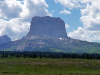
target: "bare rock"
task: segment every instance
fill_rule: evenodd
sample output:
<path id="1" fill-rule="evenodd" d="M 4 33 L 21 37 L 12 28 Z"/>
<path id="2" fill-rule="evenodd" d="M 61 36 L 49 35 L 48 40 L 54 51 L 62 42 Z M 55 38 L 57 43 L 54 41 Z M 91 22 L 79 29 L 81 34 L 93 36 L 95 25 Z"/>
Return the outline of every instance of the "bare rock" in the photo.
<path id="1" fill-rule="evenodd" d="M 58 17 L 58 18 L 51 17 L 47 16 L 43 17 L 33 17 L 31 23 L 30 30 L 26 37 L 31 37 L 40 36 L 38 37 L 42 36 L 46 36 L 55 37 L 59 37 L 66 38 L 67 36 L 67 34 L 65 28 L 65 24 L 63 20 Z"/>

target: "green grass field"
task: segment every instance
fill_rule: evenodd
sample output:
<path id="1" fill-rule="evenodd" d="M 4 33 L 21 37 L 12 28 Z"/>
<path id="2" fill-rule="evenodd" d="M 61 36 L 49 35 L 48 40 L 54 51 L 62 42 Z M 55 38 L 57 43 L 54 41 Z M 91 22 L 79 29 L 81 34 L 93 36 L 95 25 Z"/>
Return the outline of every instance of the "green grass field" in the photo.
<path id="1" fill-rule="evenodd" d="M 0 58 L 0 75 L 100 75 L 100 60 L 98 59 L 99 60 L 95 59 L 90 60 L 88 59 L 59 59 L 43 58 L 24 58 L 20 57 L 22 58 Z"/>

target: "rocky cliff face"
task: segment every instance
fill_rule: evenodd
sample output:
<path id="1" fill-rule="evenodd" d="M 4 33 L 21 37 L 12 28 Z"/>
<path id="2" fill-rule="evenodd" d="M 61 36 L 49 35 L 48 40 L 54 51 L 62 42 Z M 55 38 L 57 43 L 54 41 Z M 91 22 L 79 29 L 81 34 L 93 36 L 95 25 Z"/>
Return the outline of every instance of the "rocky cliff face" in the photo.
<path id="1" fill-rule="evenodd" d="M 30 30 L 26 37 L 30 37 L 41 36 L 45 36 L 58 37 L 66 38 L 67 36 L 66 30 L 65 29 L 65 25 L 64 21 L 59 18 L 55 18 L 47 16 L 43 17 L 33 17 L 31 23 Z"/>
<path id="2" fill-rule="evenodd" d="M 0 44 L 5 43 L 7 43 L 11 41 L 11 39 L 6 35 L 2 36 L 0 38 Z"/>
<path id="3" fill-rule="evenodd" d="M 47 16 L 45 17 L 33 17 L 32 22 L 31 20 L 31 25 L 29 33 L 23 38 L 22 39 L 10 42 L 8 42 L 12 40 L 8 37 L 6 36 L 4 36 L 0 38 L 0 42 L 4 43 L 5 44 L 0 44 L 0 51 L 6 51 L 4 50 L 9 51 L 33 51 L 48 52 L 59 52 L 74 53 L 100 53 L 100 43 L 92 43 L 84 41 L 73 39 L 69 37 L 67 37 L 67 34 L 65 30 L 65 25 L 64 21 L 63 21 L 59 18 L 54 18 Z M 9 43 L 6 43 L 7 42 Z"/>

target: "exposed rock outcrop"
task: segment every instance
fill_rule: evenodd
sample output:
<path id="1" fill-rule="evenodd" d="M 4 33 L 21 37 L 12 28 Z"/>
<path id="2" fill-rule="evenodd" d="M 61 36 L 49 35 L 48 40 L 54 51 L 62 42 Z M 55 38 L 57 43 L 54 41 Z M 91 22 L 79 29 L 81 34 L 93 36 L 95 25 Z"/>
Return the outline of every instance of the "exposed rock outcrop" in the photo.
<path id="1" fill-rule="evenodd" d="M 55 37 L 59 37 L 66 38 L 67 36 L 66 30 L 65 29 L 65 25 L 64 21 L 59 18 L 60 17 L 56 18 L 47 16 L 43 17 L 33 17 L 31 23 L 30 30 L 26 37 L 30 37 L 41 36 L 46 36 Z"/>
<path id="2" fill-rule="evenodd" d="M 6 35 L 2 36 L 0 38 L 0 44 L 5 43 L 11 42 L 11 39 Z"/>
<path id="3" fill-rule="evenodd" d="M 94 52 L 99 53 L 100 51 L 100 43 L 93 43 L 79 40 L 73 39 L 69 37 L 67 37 L 67 34 L 65 29 L 65 25 L 64 21 L 59 18 L 56 18 L 47 16 L 45 17 L 33 17 L 33 19 L 32 19 L 29 33 L 24 37 L 22 39 L 10 42 L 8 42 L 12 40 L 6 36 L 4 36 L 0 38 L 3 44 L 0 44 L 0 51 L 32 51 L 49 52 L 57 52 L 74 53 L 96 53 Z M 6 43 L 7 42 L 9 43 Z"/>

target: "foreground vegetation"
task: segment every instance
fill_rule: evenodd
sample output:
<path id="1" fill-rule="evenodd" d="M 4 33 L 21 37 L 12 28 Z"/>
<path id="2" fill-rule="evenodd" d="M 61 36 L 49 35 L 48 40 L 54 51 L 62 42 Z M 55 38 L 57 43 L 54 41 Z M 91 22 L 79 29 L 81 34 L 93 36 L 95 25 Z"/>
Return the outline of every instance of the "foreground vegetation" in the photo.
<path id="1" fill-rule="evenodd" d="M 12 52 L 4 51 L 0 51 L 0 75 L 100 75 L 100 54 L 96 53 L 88 54 L 90 53 L 85 53 L 81 54 L 77 53 L 63 53 L 47 52 Z"/>
<path id="2" fill-rule="evenodd" d="M 100 60 L 98 59 L 74 59 L 60 58 L 62 59 L 58 58 L 38 58 L 40 57 L 35 58 L 31 58 L 25 57 L 27 58 L 21 57 L 13 57 L 11 58 L 0 58 L 0 75 L 100 75 Z"/>

